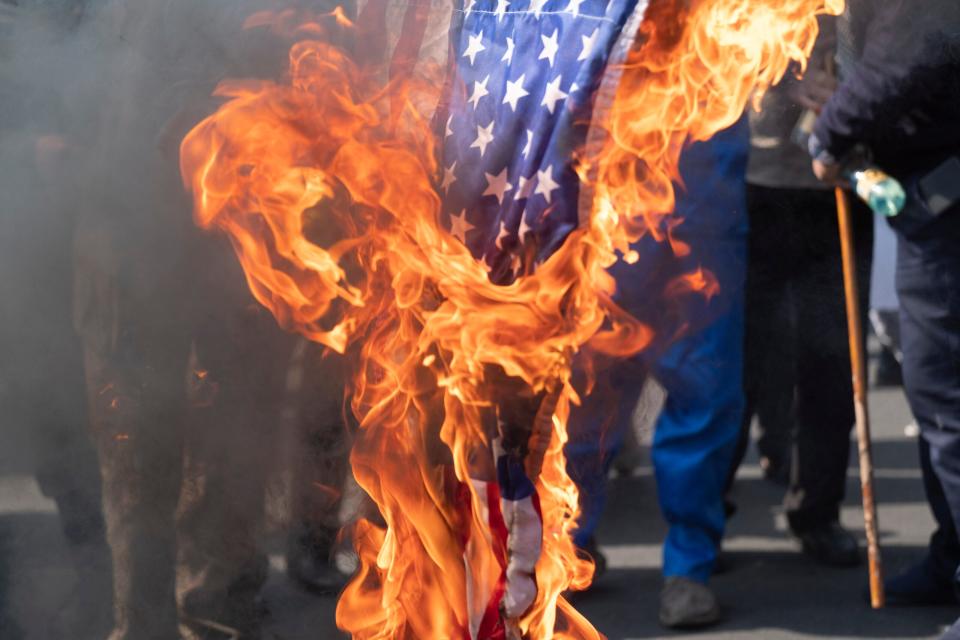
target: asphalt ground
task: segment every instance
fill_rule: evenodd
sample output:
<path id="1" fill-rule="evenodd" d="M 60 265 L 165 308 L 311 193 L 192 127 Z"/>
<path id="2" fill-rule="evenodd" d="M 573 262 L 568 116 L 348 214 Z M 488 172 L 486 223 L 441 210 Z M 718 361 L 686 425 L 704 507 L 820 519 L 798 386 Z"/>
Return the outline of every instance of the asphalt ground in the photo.
<path id="1" fill-rule="evenodd" d="M 960 607 L 871 610 L 865 597 L 866 567 L 838 570 L 818 566 L 802 555 L 787 534 L 780 506 L 783 489 L 764 480 L 752 451 L 738 478 L 736 490 L 737 514 L 732 518 L 724 548 L 725 571 L 712 581 L 724 611 L 724 621 L 713 629 L 695 634 L 701 639 L 764 639 L 839 638 L 934 639 L 960 614 Z M 54 504 L 42 496 L 32 479 L 12 456 L 0 456 L 0 573 L 7 577 L 0 585 L 0 601 L 21 631 L 23 640 L 70 639 L 78 586 L 59 529 Z M 609 570 L 588 593 L 578 596 L 576 605 L 611 639 L 676 638 L 685 634 L 663 631 L 656 622 L 660 549 L 665 528 L 658 511 L 650 465 L 641 452 L 636 469 L 611 480 L 611 502 L 598 536 L 609 561 Z M 885 570 L 896 573 L 921 555 L 932 530 L 932 520 L 923 497 L 914 438 L 904 430 L 911 419 L 900 389 L 888 389 L 871 393 L 877 494 Z M 324 640 L 342 637 L 333 623 L 335 598 L 312 596 L 297 589 L 284 577 L 280 538 L 271 541 L 271 576 L 262 594 L 268 612 L 266 640 Z M 861 533 L 862 517 L 858 475 L 852 460 L 842 522 Z M 0 627 L 0 640 L 11 638 L 11 627 Z"/>

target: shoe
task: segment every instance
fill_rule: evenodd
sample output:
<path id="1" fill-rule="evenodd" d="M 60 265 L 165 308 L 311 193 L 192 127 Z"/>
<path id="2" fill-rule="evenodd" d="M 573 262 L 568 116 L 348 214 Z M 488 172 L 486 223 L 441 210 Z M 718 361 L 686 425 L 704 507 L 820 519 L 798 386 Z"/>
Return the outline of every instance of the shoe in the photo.
<path id="1" fill-rule="evenodd" d="M 938 577 L 933 571 L 927 559 L 902 573 L 884 581 L 885 600 L 886 606 L 931 606 L 956 605 L 958 601 L 950 580 Z"/>
<path id="2" fill-rule="evenodd" d="M 181 595 L 179 609 L 181 634 L 185 640 L 262 640 L 261 627 L 267 611 L 259 594 L 261 588 L 267 579 L 269 567 L 267 555 L 258 552 L 252 559 L 237 568 L 237 575 L 224 589 L 219 587 L 209 588 L 201 582 Z"/>
<path id="3" fill-rule="evenodd" d="M 720 622 L 720 609 L 715 596 L 707 585 L 685 577 L 674 576 L 666 579 L 660 598 L 659 621 L 662 626 L 674 629 L 686 629 L 704 627 Z"/>
<path id="4" fill-rule="evenodd" d="M 853 567 L 859 565 L 861 561 L 859 545 L 853 535 L 845 529 L 836 521 L 800 531 L 792 530 L 793 535 L 800 541 L 803 551 L 821 564 L 834 567 Z"/>
<path id="5" fill-rule="evenodd" d="M 595 538 L 591 536 L 584 545 L 577 547 L 576 552 L 579 559 L 589 559 L 594 562 L 595 568 L 592 583 L 593 584 L 603 576 L 607 569 L 607 561 L 606 557 L 600 550 Z"/>

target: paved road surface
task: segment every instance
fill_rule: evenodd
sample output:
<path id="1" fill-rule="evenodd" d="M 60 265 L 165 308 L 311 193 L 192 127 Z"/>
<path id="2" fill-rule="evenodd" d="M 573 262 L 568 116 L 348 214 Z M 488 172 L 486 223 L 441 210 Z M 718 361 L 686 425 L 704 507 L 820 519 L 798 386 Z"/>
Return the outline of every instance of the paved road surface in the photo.
<path id="1" fill-rule="evenodd" d="M 960 612 L 960 608 L 871 611 L 864 600 L 865 569 L 835 570 L 817 567 L 801 556 L 786 535 L 779 506 L 782 490 L 762 480 L 754 459 L 743 468 L 736 495 L 740 510 L 730 524 L 726 550 L 727 571 L 713 581 L 725 611 L 726 621 L 714 630 L 696 635 L 703 639 L 781 640 L 807 638 L 845 638 L 934 639 Z M 0 456 L 0 572 L 9 571 L 9 585 L 0 593 L 30 640 L 70 639 L 70 595 L 76 585 L 60 536 L 52 504 L 41 496 L 32 480 L 7 456 Z M 599 536 L 610 561 L 610 570 L 591 592 L 580 597 L 577 604 L 611 640 L 639 638 L 675 638 L 682 634 L 664 632 L 656 624 L 659 548 L 664 529 L 657 511 L 649 465 L 641 465 L 635 476 L 614 479 L 612 501 Z M 872 404 L 876 441 L 877 479 L 884 558 L 888 571 L 897 571 L 920 554 L 933 525 L 922 495 L 914 441 L 903 433 L 910 419 L 899 390 L 874 392 Z M 326 640 L 340 637 L 332 622 L 334 599 L 316 598 L 297 591 L 284 578 L 279 554 L 272 556 L 273 571 L 264 595 L 270 611 L 267 640 Z M 851 468 L 847 503 L 842 520 L 850 527 L 860 526 L 859 487 L 855 469 Z"/>

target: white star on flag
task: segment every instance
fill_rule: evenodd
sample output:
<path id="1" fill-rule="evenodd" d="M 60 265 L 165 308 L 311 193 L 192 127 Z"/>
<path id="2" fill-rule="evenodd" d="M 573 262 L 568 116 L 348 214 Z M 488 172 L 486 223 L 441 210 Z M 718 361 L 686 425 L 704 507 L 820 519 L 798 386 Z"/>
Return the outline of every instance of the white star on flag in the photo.
<path id="1" fill-rule="evenodd" d="M 444 175 L 441 186 L 445 193 L 449 193 L 449 188 L 457 179 L 454 173 L 457 163 L 455 160 L 450 167 L 444 168 Z"/>
<path id="2" fill-rule="evenodd" d="M 451 234 L 465 244 L 466 242 L 466 233 L 473 229 L 475 226 L 468 222 L 466 218 L 466 209 L 462 209 L 459 216 L 451 214 L 450 216 L 451 224 Z"/>
<path id="3" fill-rule="evenodd" d="M 498 204 L 502 205 L 505 193 L 514 187 L 507 181 L 508 175 L 508 171 L 505 167 L 499 174 L 495 175 L 484 172 L 487 182 L 487 187 L 481 196 L 493 195 L 497 198 Z"/>
<path id="4" fill-rule="evenodd" d="M 536 18 L 540 18 L 540 15 L 544 7 L 548 0 L 532 0 L 529 10 L 534 14 Z"/>
<path id="5" fill-rule="evenodd" d="M 506 86 L 506 92 L 502 104 L 510 104 L 512 112 L 516 110 L 517 103 L 519 99 L 530 94 L 523 88 L 523 83 L 525 79 L 525 74 L 523 74 L 515 81 L 507 81 Z"/>
<path id="6" fill-rule="evenodd" d="M 536 182 L 536 177 L 527 178 L 521 175 L 518 181 L 518 189 L 514 199 L 519 200 L 529 198 L 533 191 L 533 187 Z"/>
<path id="7" fill-rule="evenodd" d="M 541 104 L 541 106 L 546 106 L 550 114 L 553 114 L 556 106 L 556 103 L 568 97 L 568 94 L 560 89 L 562 77 L 558 75 L 556 78 L 547 85 Z"/>
<path id="8" fill-rule="evenodd" d="M 596 43 L 599 33 L 599 28 L 596 28 L 590 36 L 581 36 L 582 44 L 582 50 L 577 59 L 579 61 L 586 60 L 590 55 Z"/>
<path id="9" fill-rule="evenodd" d="M 471 66 L 474 64 L 477 53 L 486 50 L 482 43 L 484 36 L 482 31 L 478 34 L 469 36 L 469 40 L 467 48 L 464 50 L 463 57 L 469 57 Z"/>
<path id="10" fill-rule="evenodd" d="M 518 236 L 521 242 L 525 239 L 526 234 L 530 232 L 531 230 L 530 226 L 527 223 L 525 214 L 521 214 L 521 223 L 518 230 Z"/>
<path id="11" fill-rule="evenodd" d="M 489 143 L 493 141 L 494 136 L 493 133 L 494 121 L 491 121 L 487 127 L 482 127 L 477 124 L 477 137 L 474 142 L 470 145 L 470 148 L 476 148 L 480 149 L 480 156 L 482 158 Z"/>
<path id="12" fill-rule="evenodd" d="M 500 222 L 500 228 L 497 236 L 495 240 L 495 245 L 497 249 L 503 250 L 502 240 L 510 235 L 508 229 L 507 231 L 505 222 L 502 219 Z"/>
<path id="13" fill-rule="evenodd" d="M 487 84 L 490 77 L 488 74 L 482 81 L 475 81 L 474 83 L 473 92 L 467 102 L 472 103 L 475 110 L 479 102 L 482 97 L 489 95 L 487 88 Z"/>
<path id="14" fill-rule="evenodd" d="M 560 186 L 553 178 L 553 165 L 549 165 L 546 170 L 537 171 L 537 185 L 535 191 L 536 194 L 543 195 L 548 203 L 551 203 L 552 192 Z"/>
<path id="15" fill-rule="evenodd" d="M 543 44 L 543 48 L 537 60 L 544 59 L 548 59 L 551 67 L 554 65 L 556 55 L 558 51 L 558 29 L 556 28 L 551 36 L 540 36 Z"/>
<path id="16" fill-rule="evenodd" d="M 506 41 L 507 47 L 506 51 L 500 60 L 509 64 L 512 60 L 514 54 L 514 50 L 515 46 L 513 38 L 507 36 Z"/>
<path id="17" fill-rule="evenodd" d="M 575 17 L 579 17 L 579 13 L 580 5 L 586 0 L 570 0 L 567 6 L 563 11 L 570 13 Z"/>
<path id="18" fill-rule="evenodd" d="M 450 85 L 456 87 L 444 107 L 448 116 L 435 123 L 438 135 L 443 130 L 437 163 L 430 178 L 441 201 L 442 226 L 462 240 L 500 285 L 511 281 L 510 264 L 521 274 L 539 262 L 517 248 L 534 236 L 543 241 L 534 252 L 542 259 L 578 222 L 578 182 L 575 170 L 576 150 L 584 147 L 594 122 L 594 98 L 608 76 L 608 67 L 615 75 L 627 51 L 617 43 L 630 34 L 620 32 L 648 0 L 607 0 L 601 3 L 574 0 L 465 0 L 454 3 L 454 20 L 449 27 L 452 43 Z"/>

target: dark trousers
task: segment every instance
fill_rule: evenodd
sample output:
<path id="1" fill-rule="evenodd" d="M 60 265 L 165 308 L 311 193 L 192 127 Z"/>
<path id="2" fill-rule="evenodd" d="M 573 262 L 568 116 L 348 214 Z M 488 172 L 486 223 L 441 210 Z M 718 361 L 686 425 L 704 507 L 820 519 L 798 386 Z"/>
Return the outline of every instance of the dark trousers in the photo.
<path id="1" fill-rule="evenodd" d="M 938 526 L 931 540 L 928 561 L 936 573 L 945 578 L 953 578 L 960 563 L 960 544 L 956 523 L 960 522 L 960 207 L 921 228 L 898 232 L 897 288 L 901 306 L 900 316 L 905 390 L 913 413 L 921 429 L 920 456 L 926 494 Z M 911 207 L 922 206 L 915 202 L 908 202 L 908 208 L 901 216 L 911 214 Z"/>
<path id="2" fill-rule="evenodd" d="M 133 237 L 91 226 L 80 228 L 76 241 L 75 323 L 82 338 L 90 420 L 100 459 L 104 512 L 113 561 L 115 626 L 108 640 L 168 640 L 201 637 L 217 624 L 239 630 L 239 638 L 259 637 L 256 597 L 267 576 L 266 556 L 260 551 L 266 476 L 271 459 L 272 429 L 280 417 L 291 338 L 282 333 L 269 313 L 251 300 L 237 262 L 224 238 L 188 233 L 179 242 L 155 243 L 171 259 L 138 261 L 120 251 Z M 174 220 L 185 211 L 158 209 L 157 218 Z"/>
<path id="3" fill-rule="evenodd" d="M 730 482 L 746 451 L 751 421 L 757 414 L 762 429 L 761 452 L 790 458 L 792 480 L 784 502 L 789 522 L 793 530 L 807 529 L 836 519 L 844 494 L 854 413 L 838 225 L 833 191 L 748 187 L 747 197 L 750 226 L 746 305 L 746 324 L 744 382 L 746 404 L 738 453 L 730 477 Z M 854 206 L 854 225 L 861 308 L 867 310 L 873 242 L 873 221 L 866 207 Z"/>

